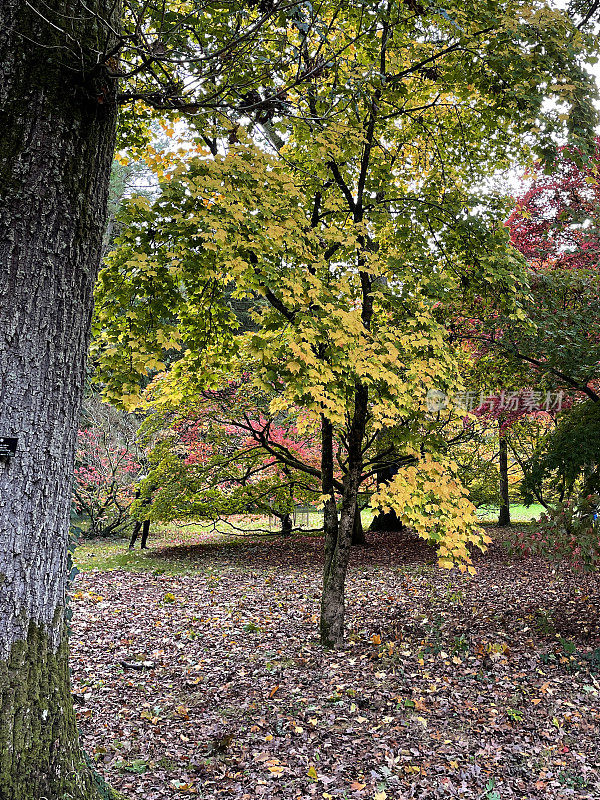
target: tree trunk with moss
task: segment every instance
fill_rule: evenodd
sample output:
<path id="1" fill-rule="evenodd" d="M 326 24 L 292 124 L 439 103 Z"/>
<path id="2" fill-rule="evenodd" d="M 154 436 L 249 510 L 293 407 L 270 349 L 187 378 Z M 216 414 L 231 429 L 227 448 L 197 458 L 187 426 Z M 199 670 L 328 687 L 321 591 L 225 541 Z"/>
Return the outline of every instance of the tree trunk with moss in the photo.
<path id="1" fill-rule="evenodd" d="M 114 88 L 104 68 L 95 66 L 106 46 L 106 34 L 93 12 L 103 17 L 114 3 L 46 0 L 38 12 L 20 0 L 3 0 L 0 11 L 0 344 L 0 435 L 18 438 L 16 456 L 0 460 L 0 795 L 3 800 L 92 800 L 100 796 L 78 742 L 70 689 L 65 611 L 68 570 L 68 532 L 75 444 L 92 307 L 92 293 L 100 255 L 115 127 Z"/>

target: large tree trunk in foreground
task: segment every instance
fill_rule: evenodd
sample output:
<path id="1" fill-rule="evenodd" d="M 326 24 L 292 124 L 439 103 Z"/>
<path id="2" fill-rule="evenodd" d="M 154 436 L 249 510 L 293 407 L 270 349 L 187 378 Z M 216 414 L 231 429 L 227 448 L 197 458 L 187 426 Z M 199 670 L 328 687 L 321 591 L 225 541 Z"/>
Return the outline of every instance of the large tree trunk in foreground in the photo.
<path id="1" fill-rule="evenodd" d="M 508 526 L 511 524 L 510 515 L 509 483 L 508 468 L 508 445 L 504 433 L 500 430 L 499 437 L 499 469 L 500 491 L 500 504 L 498 526 Z"/>
<path id="2" fill-rule="evenodd" d="M 4 800 L 88 800 L 98 795 L 78 742 L 70 691 L 65 615 L 68 532 L 74 452 L 92 307 L 92 292 L 99 260 L 114 139 L 115 115 L 110 82 L 100 70 L 82 76 L 82 61 L 105 46 L 91 10 L 103 14 L 113 3 L 46 0 L 40 16 L 21 0 L 2 0 L 0 15 L 0 349 L 0 436 L 18 437 L 16 456 L 0 461 L 0 797 Z M 67 37 L 46 20 L 70 27 Z"/>

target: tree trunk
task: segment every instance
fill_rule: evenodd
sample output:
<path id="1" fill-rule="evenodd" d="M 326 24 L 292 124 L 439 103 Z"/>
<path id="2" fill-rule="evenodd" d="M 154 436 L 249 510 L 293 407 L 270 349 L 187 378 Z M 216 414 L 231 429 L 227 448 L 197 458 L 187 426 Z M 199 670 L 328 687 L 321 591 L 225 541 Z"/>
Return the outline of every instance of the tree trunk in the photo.
<path id="1" fill-rule="evenodd" d="M 342 503 L 339 524 L 335 500 L 333 474 L 333 431 L 331 423 L 322 418 L 322 458 L 323 494 L 330 496 L 325 505 L 324 521 L 325 543 L 325 559 L 320 624 L 321 644 L 326 647 L 342 647 L 344 639 L 345 597 L 345 582 L 353 535 L 362 470 L 362 446 L 365 432 L 368 398 L 366 387 L 359 386 L 356 391 L 354 413 L 348 436 L 348 468 L 343 482 Z"/>
<path id="2" fill-rule="evenodd" d="M 401 531 L 405 528 L 395 511 L 391 511 L 385 513 L 381 512 L 374 517 L 369 528 L 369 532 L 378 532 Z"/>
<path id="3" fill-rule="evenodd" d="M 362 523 L 361 514 L 360 510 L 357 505 L 355 512 L 353 528 L 352 539 L 352 546 L 361 546 L 365 544 L 365 536 L 364 529 Z"/>
<path id="4" fill-rule="evenodd" d="M 140 549 L 147 549 L 147 540 L 149 535 L 150 525 L 150 520 L 146 520 L 142 521 L 135 521 L 134 527 L 129 545 L 129 551 L 134 549 L 137 538 L 141 530 L 141 542 Z"/>
<path id="5" fill-rule="evenodd" d="M 142 521 L 135 521 L 133 530 L 129 545 L 129 550 L 134 550 L 136 541 L 141 529 L 142 525 Z"/>
<path id="6" fill-rule="evenodd" d="M 149 535 L 150 527 L 150 520 L 144 520 L 142 526 L 142 531 L 141 542 L 140 549 L 147 549 L 147 540 Z"/>
<path id="7" fill-rule="evenodd" d="M 341 610 L 341 624 L 339 602 L 329 599 L 330 585 L 330 574 L 338 539 L 338 516 L 333 478 L 334 474 L 333 465 L 333 425 L 322 415 L 321 422 L 322 453 L 321 458 L 322 482 L 322 491 L 327 498 L 324 504 L 324 539 L 325 559 L 321 605 L 320 633 L 321 637 L 321 643 L 325 646 L 334 646 L 335 638 L 343 628 L 343 606 Z"/>
<path id="8" fill-rule="evenodd" d="M 284 514 L 280 517 L 281 525 L 281 533 L 284 535 L 289 535 L 292 533 L 293 523 L 292 516 L 289 514 Z"/>
<path id="9" fill-rule="evenodd" d="M 92 295 L 102 240 L 116 116 L 110 80 L 98 68 L 82 76 L 82 66 L 95 61 L 106 44 L 92 12 L 105 13 L 113 3 L 47 0 L 40 15 L 21 0 L 3 0 L 0 12 L 0 270 L 0 436 L 18 437 L 16 456 L 0 461 L 0 795 L 5 800 L 97 798 L 97 789 L 79 746 L 70 691 L 65 615 L 68 533 L 75 445 L 92 308 Z M 69 26 L 67 35 L 54 26 Z"/>
<path id="10" fill-rule="evenodd" d="M 321 644 L 326 647 L 331 648 L 343 646 L 344 636 L 345 602 L 345 582 L 350 552 L 356 507 L 356 502 L 351 500 L 351 491 L 347 491 L 343 499 L 335 544 L 332 548 L 326 550 L 326 558 L 321 606 Z"/>
<path id="11" fill-rule="evenodd" d="M 506 437 L 502 431 L 499 432 L 499 471 L 500 493 L 500 504 L 498 526 L 511 526 L 510 514 L 509 484 L 508 471 L 508 449 Z"/>
<path id="12" fill-rule="evenodd" d="M 374 517 L 369 528 L 369 532 L 379 532 L 402 531 L 404 526 L 394 510 L 385 513 L 381 512 Z M 390 466 L 377 471 L 377 485 L 390 481 L 398 473 L 398 468 L 394 466 Z"/>

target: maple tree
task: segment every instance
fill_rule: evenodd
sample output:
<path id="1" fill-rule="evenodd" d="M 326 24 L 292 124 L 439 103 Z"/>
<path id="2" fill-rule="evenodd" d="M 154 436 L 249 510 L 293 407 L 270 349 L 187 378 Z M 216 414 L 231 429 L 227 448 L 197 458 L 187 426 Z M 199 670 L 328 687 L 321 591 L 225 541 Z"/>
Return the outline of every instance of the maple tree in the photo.
<path id="1" fill-rule="evenodd" d="M 262 144 L 237 129 L 229 129 L 217 147 L 206 147 L 205 139 L 189 140 L 163 154 L 149 154 L 161 185 L 156 201 L 133 197 L 124 210 L 125 231 L 101 276 L 96 322 L 108 396 L 127 405 L 138 402 L 142 376 L 165 368 L 165 357 L 182 348 L 181 368 L 206 388 L 218 367 L 244 351 L 252 363 L 256 385 L 277 394 L 270 411 L 301 407 L 321 425 L 321 461 L 319 476 L 324 507 L 325 563 L 320 637 L 325 645 L 340 645 L 343 637 L 344 585 L 359 489 L 385 466 L 405 466 L 389 484 L 373 494 L 373 502 L 400 513 L 420 534 L 438 543 L 442 564 L 469 566 L 468 543 L 484 544 L 474 512 L 455 479 L 452 460 L 433 459 L 423 407 L 428 386 L 448 389 L 458 382 L 456 362 L 434 305 L 448 294 L 499 282 L 508 307 L 519 280 L 519 259 L 511 254 L 501 220 L 502 201 L 471 189 L 493 169 L 531 156 L 527 135 L 536 128 L 536 149 L 548 153 L 557 117 L 541 108 L 545 92 L 517 89 L 522 77 L 542 74 L 551 63 L 527 43 L 541 35 L 555 55 L 570 24 L 560 12 L 519 4 L 510 9 L 472 4 L 440 13 L 393 4 L 370 10 L 379 32 L 361 40 L 366 8 L 359 7 L 334 24 L 335 40 L 345 53 L 333 69 L 325 68 L 304 96 L 288 91 L 288 100 L 304 113 L 269 128 Z M 255 332 L 236 333 L 237 321 L 226 300 L 225 286 L 234 286 L 233 297 L 260 297 Z M 567 98 L 573 85 L 554 81 L 552 90 Z M 337 458 L 342 480 L 335 478 L 334 441 L 343 445 Z M 395 446 L 378 450 L 380 437 L 393 435 Z M 280 450 L 278 460 L 307 470 Z M 585 123 L 579 108 L 573 132 Z M 175 384 L 172 401 L 181 397 Z"/>
<path id="2" fill-rule="evenodd" d="M 296 408 L 273 415 L 269 409 L 270 396 L 253 385 L 248 372 L 243 371 L 217 389 L 192 392 L 182 400 L 172 401 L 173 382 L 171 376 L 161 376 L 147 389 L 145 403 L 147 416 L 140 435 L 152 444 L 149 454 L 150 471 L 144 483 L 154 488 L 149 518 L 160 521 L 205 519 L 213 521 L 247 513 L 265 514 L 279 518 L 283 532 L 291 532 L 293 514 L 297 505 L 305 506 L 318 500 L 321 491 L 317 479 L 319 463 L 318 431 Z M 313 469 L 314 475 L 299 471 L 291 464 L 278 461 L 277 451 L 285 452 L 289 462 L 294 458 Z M 182 379 L 179 375 L 175 381 L 180 389 Z"/>
<path id="3" fill-rule="evenodd" d="M 550 497 L 558 501 L 573 500 L 578 496 L 584 497 L 600 492 L 600 449 L 597 438 L 600 404 L 582 400 L 576 402 L 560 416 L 555 427 L 547 434 L 531 457 L 526 476 L 525 484 L 528 496 L 535 496 L 546 506 L 550 505 L 548 496 L 544 497 L 544 483 L 552 476 Z"/>
<path id="4" fill-rule="evenodd" d="M 552 171 L 546 174 L 539 163 L 531 173 L 531 185 L 515 203 L 515 207 L 507 222 L 512 244 L 528 261 L 519 317 L 509 318 L 492 298 L 479 298 L 479 308 L 474 308 L 471 333 L 479 346 L 527 371 L 542 390 L 559 389 L 582 394 L 594 402 L 599 400 L 595 385 L 599 377 L 600 351 L 600 334 L 596 310 L 600 296 L 600 276 L 598 271 L 600 196 L 598 176 L 599 145 L 596 139 L 595 150 L 587 160 L 578 150 L 563 147 Z"/>
<path id="5" fill-rule="evenodd" d="M 567 441 L 562 432 L 570 430 L 569 413 L 583 398 L 597 404 L 600 355 L 596 309 L 600 299 L 598 278 L 600 187 L 598 179 L 599 143 L 598 139 L 588 157 L 576 149 L 563 146 L 551 170 L 538 163 L 527 173 L 528 185 L 516 201 L 507 222 L 512 244 L 527 259 L 527 272 L 518 315 L 507 315 L 494 296 L 479 296 L 462 318 L 457 313 L 456 335 L 471 342 L 470 350 L 475 361 L 481 361 L 485 373 L 501 377 L 497 385 L 529 386 L 514 393 L 518 400 L 510 409 L 505 401 L 494 409 L 481 409 L 488 418 L 498 420 L 505 431 L 527 417 L 534 421 L 528 430 L 545 433 L 527 455 L 512 449 L 525 475 L 524 492 L 530 500 L 534 497 L 545 505 L 563 502 L 549 463 L 556 459 L 554 441 L 564 447 Z M 564 479 L 567 460 L 580 478 L 589 468 L 589 451 L 576 445 L 577 435 L 564 455 L 565 469 L 560 470 Z M 540 414 L 540 400 L 549 393 L 562 399 L 560 403 Z M 545 415 L 547 424 L 536 425 Z M 518 438 L 522 445 L 524 426 Z"/>
<path id="6" fill-rule="evenodd" d="M 547 431 L 550 420 L 556 416 L 556 398 L 549 394 L 546 398 L 541 391 L 530 388 L 510 391 L 503 390 L 498 394 L 488 394 L 473 413 L 483 424 L 483 436 L 489 436 L 490 427 L 494 431 L 493 436 L 498 445 L 498 499 L 499 513 L 498 526 L 511 525 L 510 514 L 510 499 L 511 471 L 509 463 L 509 451 L 514 459 L 512 482 L 516 482 L 514 474 L 516 466 L 522 477 L 526 469 L 523 448 L 524 438 L 529 443 L 541 432 Z M 512 436 L 513 429 L 518 426 L 520 436 Z M 517 452 L 517 442 L 521 447 L 522 453 Z"/>
<path id="7" fill-rule="evenodd" d="M 453 456 L 459 466 L 458 476 L 462 484 L 468 491 L 469 498 L 477 508 L 499 508 L 499 526 L 510 524 L 510 511 L 511 493 L 514 498 L 514 485 L 520 474 L 520 470 L 515 476 L 515 464 L 509 462 L 508 451 L 510 437 L 507 431 L 500 431 L 499 425 L 490 423 L 478 424 L 472 419 L 466 425 L 466 434 L 453 452 Z"/>
<path id="8" fill-rule="evenodd" d="M 596 472 L 599 459 L 594 434 L 599 394 L 600 342 L 596 309 L 600 300 L 598 261 L 599 252 L 600 192 L 598 174 L 600 143 L 597 138 L 590 157 L 564 146 L 553 169 L 545 172 L 538 163 L 529 175 L 530 181 L 506 223 L 514 246 L 527 258 L 528 272 L 520 318 L 509 319 L 496 304 L 483 302 L 472 312 L 476 317 L 466 323 L 477 351 L 489 363 L 503 361 L 514 374 L 520 373 L 521 384 L 540 387 L 518 392 L 524 401 L 551 392 L 561 403 L 541 414 L 532 413 L 526 402 L 517 403 L 505 419 L 508 427 L 526 416 L 548 417 L 542 434 L 526 456 L 516 454 L 524 474 L 522 490 L 528 503 L 536 500 L 548 508 L 546 520 L 534 537 L 523 536 L 523 546 L 539 552 L 554 552 L 563 557 L 568 551 L 578 561 L 582 546 L 590 554 L 590 541 L 597 534 L 589 513 L 597 488 Z M 588 556 L 586 563 L 593 563 L 596 557 Z M 485 308 L 489 315 L 483 322 Z"/>
<path id="9" fill-rule="evenodd" d="M 525 490 L 530 497 L 534 495 L 547 505 L 548 491 L 558 517 L 569 513 L 564 503 L 573 503 L 576 495 L 582 501 L 599 490 L 595 476 L 600 455 L 596 450 L 594 432 L 600 374 L 600 339 L 596 312 L 600 298 L 600 274 L 598 269 L 600 252 L 600 182 L 599 177 L 600 139 L 596 139 L 596 149 L 588 161 L 582 160 L 579 152 L 564 148 L 555 170 L 549 175 L 535 174 L 530 187 L 518 201 L 508 223 L 513 243 L 528 259 L 531 269 L 531 302 L 528 311 L 532 324 L 525 333 L 518 331 L 510 334 L 509 345 L 511 355 L 521 358 L 545 375 L 551 376 L 570 392 L 555 428 L 548 433 L 531 457 L 525 480 Z"/>
<path id="10" fill-rule="evenodd" d="M 590 270 L 597 272 L 600 255 L 600 182 L 599 178 L 600 160 L 600 138 L 596 138 L 595 149 L 589 160 L 583 160 L 582 154 L 564 147 L 550 173 L 544 174 L 539 165 L 529 177 L 531 183 L 524 193 L 517 198 L 514 209 L 507 222 L 513 244 L 527 259 L 533 270 L 544 271 L 557 269 L 566 270 Z"/>

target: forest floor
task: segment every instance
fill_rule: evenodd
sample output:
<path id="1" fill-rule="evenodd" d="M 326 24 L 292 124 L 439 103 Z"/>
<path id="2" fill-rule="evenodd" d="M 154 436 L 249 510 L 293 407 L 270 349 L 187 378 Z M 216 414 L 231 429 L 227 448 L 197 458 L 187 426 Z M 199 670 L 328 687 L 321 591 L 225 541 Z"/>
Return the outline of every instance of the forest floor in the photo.
<path id="1" fill-rule="evenodd" d="M 490 529 L 496 541 L 478 560 L 474 579 L 438 569 L 432 548 L 406 534 L 369 535 L 369 546 L 354 550 L 347 587 L 347 649 L 325 653 L 317 643 L 322 542 L 316 537 L 229 540 L 191 532 L 175 544 L 156 538 L 148 555 L 136 553 L 129 569 L 117 568 L 106 547 L 126 548 L 126 544 L 82 543 L 76 556 L 84 571 L 75 581 L 72 646 L 73 688 L 83 745 L 109 783 L 130 799 L 231 798 L 385 800 L 412 798 L 474 798 L 478 800 L 600 798 L 600 576 L 575 574 L 567 566 L 511 557 L 498 530 Z"/>

